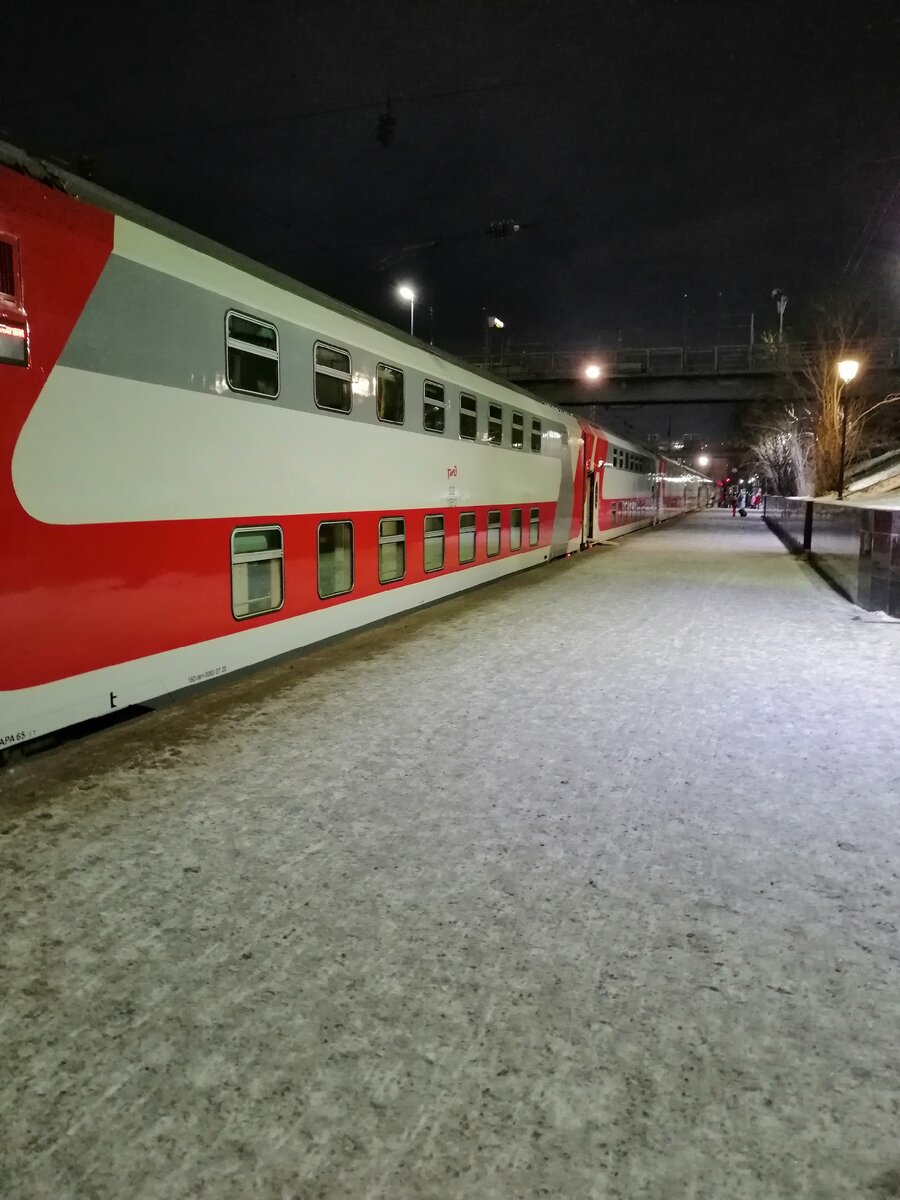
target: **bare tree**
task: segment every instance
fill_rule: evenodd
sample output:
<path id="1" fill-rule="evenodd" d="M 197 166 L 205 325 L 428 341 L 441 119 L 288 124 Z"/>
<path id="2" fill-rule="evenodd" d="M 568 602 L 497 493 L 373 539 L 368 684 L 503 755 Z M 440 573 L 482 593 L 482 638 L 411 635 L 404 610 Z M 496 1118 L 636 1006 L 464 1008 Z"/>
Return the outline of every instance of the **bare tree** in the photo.
<path id="1" fill-rule="evenodd" d="M 866 360 L 879 332 L 872 308 L 865 303 L 829 302 L 819 309 L 814 342 L 803 347 L 779 341 L 774 334 L 762 339 L 781 375 L 776 391 L 782 400 L 770 403 L 763 418 L 748 421 L 748 449 L 764 474 L 782 494 L 823 494 L 836 490 L 840 474 L 843 417 L 846 408 L 844 464 L 851 463 L 868 449 L 866 416 L 875 409 L 872 402 L 885 394 L 885 378 L 866 370 Z M 861 374 L 853 384 L 842 384 L 836 365 L 844 358 L 857 358 L 863 364 Z"/>
<path id="2" fill-rule="evenodd" d="M 776 398 L 761 403 L 751 410 L 745 425 L 745 443 L 748 461 L 761 476 L 767 490 L 781 495 L 809 495 L 812 474 L 811 463 L 814 441 L 814 419 L 809 407 L 784 402 Z"/>

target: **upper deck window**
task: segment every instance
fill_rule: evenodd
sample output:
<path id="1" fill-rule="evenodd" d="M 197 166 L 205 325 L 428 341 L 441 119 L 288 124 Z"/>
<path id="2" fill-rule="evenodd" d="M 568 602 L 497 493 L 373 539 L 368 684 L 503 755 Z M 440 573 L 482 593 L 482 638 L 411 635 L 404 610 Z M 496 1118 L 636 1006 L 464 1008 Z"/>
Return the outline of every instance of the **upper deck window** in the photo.
<path id="1" fill-rule="evenodd" d="M 524 444 L 524 418 L 522 414 L 514 411 L 512 415 L 511 432 L 511 444 L 513 448 L 523 448 Z"/>
<path id="2" fill-rule="evenodd" d="M 18 296 L 16 276 L 14 246 L 8 239 L 0 238 L 0 299 L 16 303 Z"/>
<path id="3" fill-rule="evenodd" d="M 333 411 L 350 413 L 352 401 L 351 394 L 352 383 L 350 355 L 346 351 L 318 342 L 315 347 L 315 402 L 318 407 Z"/>
<path id="4" fill-rule="evenodd" d="M 227 378 L 229 388 L 234 391 L 274 398 L 279 394 L 279 364 L 278 333 L 275 326 L 244 314 L 229 312 L 226 319 Z"/>
<path id="5" fill-rule="evenodd" d="M 460 399 L 459 426 L 459 438 L 467 440 L 475 440 L 477 435 L 477 402 L 475 397 L 461 392 Z"/>
<path id="6" fill-rule="evenodd" d="M 402 371 L 381 362 L 376 369 L 376 412 L 379 420 L 390 423 L 403 424 L 404 418 L 404 377 Z"/>
<path id="7" fill-rule="evenodd" d="M 423 423 L 425 430 L 443 434 L 445 427 L 445 400 L 444 387 L 427 379 L 424 384 Z"/>
<path id="8" fill-rule="evenodd" d="M 488 440 L 491 444 L 502 445 L 502 406 L 489 403 L 488 416 Z"/>

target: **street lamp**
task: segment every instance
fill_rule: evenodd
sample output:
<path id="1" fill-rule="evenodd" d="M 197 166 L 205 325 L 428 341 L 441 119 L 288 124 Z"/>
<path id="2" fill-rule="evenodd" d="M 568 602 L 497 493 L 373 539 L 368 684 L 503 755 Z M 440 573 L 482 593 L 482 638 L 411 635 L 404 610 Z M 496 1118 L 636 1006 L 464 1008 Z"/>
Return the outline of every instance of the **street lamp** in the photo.
<path id="1" fill-rule="evenodd" d="M 591 363 L 585 367 L 584 374 L 587 379 L 591 381 L 596 381 L 601 377 L 602 371 L 601 366 L 595 363 Z"/>
<path id="2" fill-rule="evenodd" d="M 700 468 L 706 468 L 709 464 L 710 460 L 708 455 L 704 454 L 700 454 L 697 459 L 697 463 Z"/>
<path id="3" fill-rule="evenodd" d="M 404 300 L 409 301 L 410 307 L 410 336 L 413 336 L 414 328 L 414 308 L 416 297 L 415 291 L 408 285 L 404 284 L 397 287 L 397 295 Z"/>
<path id="4" fill-rule="evenodd" d="M 838 374 L 842 382 L 841 391 L 841 427 L 839 473 L 837 495 L 838 500 L 842 500 L 844 487 L 846 442 L 848 414 L 847 405 L 843 395 L 843 387 L 854 380 L 858 373 L 860 365 L 856 359 L 845 359 L 838 362 L 837 367 Z"/>

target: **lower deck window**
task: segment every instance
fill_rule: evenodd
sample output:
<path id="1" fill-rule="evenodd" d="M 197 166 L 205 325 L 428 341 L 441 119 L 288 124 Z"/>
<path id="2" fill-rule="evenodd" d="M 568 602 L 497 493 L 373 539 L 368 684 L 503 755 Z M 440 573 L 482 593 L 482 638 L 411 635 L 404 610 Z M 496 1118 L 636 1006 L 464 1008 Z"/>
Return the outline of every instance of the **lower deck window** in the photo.
<path id="1" fill-rule="evenodd" d="M 500 550 L 501 515 L 499 511 L 493 511 L 488 513 L 487 524 L 487 556 L 496 556 Z"/>
<path id="2" fill-rule="evenodd" d="M 510 551 L 520 550 L 522 537 L 522 511 L 518 509 L 511 510 L 510 523 Z"/>
<path id="3" fill-rule="evenodd" d="M 402 579 L 405 573 L 405 521 L 401 518 L 387 518 L 380 521 L 379 530 L 379 582 L 383 584 Z"/>
<path id="4" fill-rule="evenodd" d="M 540 538 L 540 513 L 538 508 L 532 508 L 530 511 L 530 531 L 529 542 L 530 546 L 535 546 L 539 544 Z"/>
<path id="5" fill-rule="evenodd" d="M 459 519 L 459 563 L 466 563 L 474 560 L 476 547 L 476 518 L 474 513 L 461 513 Z"/>
<path id="6" fill-rule="evenodd" d="M 424 531 L 424 572 L 431 572 L 440 570 L 444 567 L 445 541 L 444 517 L 440 515 L 425 516 Z"/>
<path id="7" fill-rule="evenodd" d="M 232 611 L 235 618 L 242 619 L 277 610 L 283 605 L 283 531 L 276 526 L 234 529 L 231 541 L 232 579 Z"/>
<path id="8" fill-rule="evenodd" d="M 321 599 L 349 592 L 353 585 L 353 527 L 351 521 L 324 522 L 318 528 L 318 591 Z"/>

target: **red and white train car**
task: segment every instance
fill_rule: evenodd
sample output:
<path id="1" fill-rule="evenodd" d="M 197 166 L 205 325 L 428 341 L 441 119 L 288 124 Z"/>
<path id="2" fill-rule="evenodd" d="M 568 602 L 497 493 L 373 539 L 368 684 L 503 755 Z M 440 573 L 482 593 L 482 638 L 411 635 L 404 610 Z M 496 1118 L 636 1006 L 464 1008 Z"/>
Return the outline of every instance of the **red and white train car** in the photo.
<path id="1" fill-rule="evenodd" d="M 294 282 L 0 143 L 0 507 L 4 547 L 0 562 L 0 751 L 57 730 L 166 696 L 706 503 L 705 480 Z"/>

